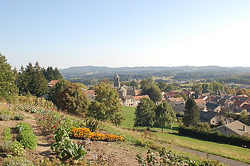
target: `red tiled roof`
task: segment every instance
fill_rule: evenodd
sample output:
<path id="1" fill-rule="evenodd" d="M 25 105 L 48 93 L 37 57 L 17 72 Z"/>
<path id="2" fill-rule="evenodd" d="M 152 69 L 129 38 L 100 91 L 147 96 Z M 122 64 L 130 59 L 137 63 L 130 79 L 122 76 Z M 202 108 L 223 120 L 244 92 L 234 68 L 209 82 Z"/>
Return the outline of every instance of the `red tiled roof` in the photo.
<path id="1" fill-rule="evenodd" d="M 141 100 L 143 98 L 149 98 L 149 96 L 147 95 L 143 95 L 141 96 L 133 96 L 134 98 L 134 100 Z"/>
<path id="2" fill-rule="evenodd" d="M 93 94 L 94 96 L 95 92 L 94 90 L 85 90 L 84 93 L 87 94 Z"/>
<path id="3" fill-rule="evenodd" d="M 56 83 L 60 80 L 51 80 L 48 84 L 48 86 L 52 86 L 51 87 L 56 85 Z"/>

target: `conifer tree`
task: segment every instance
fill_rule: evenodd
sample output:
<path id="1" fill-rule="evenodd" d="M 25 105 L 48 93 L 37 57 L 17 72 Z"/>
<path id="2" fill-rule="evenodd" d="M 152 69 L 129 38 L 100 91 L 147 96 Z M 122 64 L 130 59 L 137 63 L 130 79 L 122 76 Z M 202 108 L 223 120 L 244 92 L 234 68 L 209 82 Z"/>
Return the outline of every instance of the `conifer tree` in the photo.
<path id="1" fill-rule="evenodd" d="M 188 98 L 188 100 L 186 102 L 185 107 L 183 120 L 183 124 L 186 126 L 196 126 L 198 124 L 200 116 L 200 112 L 198 107 L 195 102 L 192 98 Z"/>
<path id="2" fill-rule="evenodd" d="M 7 62 L 7 60 L 5 56 L 4 56 L 0 53 L 0 86 L 0 97 L 2 97 L 7 100 L 10 100 L 12 96 L 16 93 L 17 89 L 15 83 L 15 77 L 14 73 L 11 69 L 11 67 Z"/>

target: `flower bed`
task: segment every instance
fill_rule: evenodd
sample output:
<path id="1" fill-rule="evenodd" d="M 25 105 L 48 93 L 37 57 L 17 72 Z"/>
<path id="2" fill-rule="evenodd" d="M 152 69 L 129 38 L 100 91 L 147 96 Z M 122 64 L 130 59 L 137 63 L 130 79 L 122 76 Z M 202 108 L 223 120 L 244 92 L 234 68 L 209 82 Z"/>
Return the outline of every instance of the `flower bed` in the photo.
<path id="1" fill-rule="evenodd" d="M 94 141 L 105 141 L 109 142 L 118 141 L 123 141 L 126 139 L 122 136 L 121 136 L 110 134 L 104 134 L 97 132 L 91 132 L 88 128 L 84 128 L 85 127 L 81 128 L 73 128 L 72 127 L 71 132 L 74 138 L 90 139 Z"/>

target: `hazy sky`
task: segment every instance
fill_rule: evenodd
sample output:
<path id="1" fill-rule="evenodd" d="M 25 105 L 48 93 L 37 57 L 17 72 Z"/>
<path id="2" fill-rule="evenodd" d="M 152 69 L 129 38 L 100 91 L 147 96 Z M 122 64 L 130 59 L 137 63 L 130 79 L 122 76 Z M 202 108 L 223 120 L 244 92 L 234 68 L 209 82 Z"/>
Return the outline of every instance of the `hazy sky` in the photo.
<path id="1" fill-rule="evenodd" d="M 20 68 L 21 64 L 25 66 L 30 62 L 34 63 L 39 60 L 40 65 L 44 67 L 51 66 L 61 68 L 65 68 L 73 66 L 78 66 L 93 65 L 114 67 L 129 66 L 179 66 L 190 65 L 199 66 L 208 65 L 231 66 L 250 66 L 250 0 L 0 0 L 0 52 L 7 57 L 9 63 L 14 67 Z"/>

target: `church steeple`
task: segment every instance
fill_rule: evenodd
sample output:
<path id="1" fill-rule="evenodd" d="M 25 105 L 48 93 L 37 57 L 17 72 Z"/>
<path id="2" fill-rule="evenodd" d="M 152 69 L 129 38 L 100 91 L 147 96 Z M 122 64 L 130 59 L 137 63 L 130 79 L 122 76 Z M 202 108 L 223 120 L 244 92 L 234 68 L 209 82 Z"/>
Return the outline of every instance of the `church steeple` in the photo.
<path id="1" fill-rule="evenodd" d="M 116 73 L 115 72 L 114 79 L 114 87 L 120 88 L 120 78 L 118 74 Z"/>

